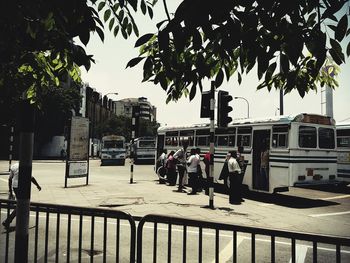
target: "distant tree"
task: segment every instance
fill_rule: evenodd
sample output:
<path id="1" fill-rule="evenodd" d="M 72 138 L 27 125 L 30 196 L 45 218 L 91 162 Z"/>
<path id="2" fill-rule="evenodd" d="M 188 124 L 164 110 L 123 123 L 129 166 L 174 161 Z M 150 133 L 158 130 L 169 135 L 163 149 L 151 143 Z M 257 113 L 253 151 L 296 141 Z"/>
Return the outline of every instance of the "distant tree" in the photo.
<path id="1" fill-rule="evenodd" d="M 115 134 L 123 136 L 126 138 L 126 142 L 131 140 L 131 130 L 132 132 L 131 118 L 124 116 L 117 116 L 113 115 L 112 117 L 106 120 L 100 124 L 97 128 L 97 134 L 102 137 L 104 135 L 111 134 Z M 139 137 L 146 136 L 153 136 L 155 137 L 157 133 L 157 129 L 159 128 L 160 124 L 155 121 L 151 122 L 150 120 L 140 119 L 139 122 Z"/>
<path id="2" fill-rule="evenodd" d="M 140 47 L 140 55 L 128 62 L 127 67 L 133 67 L 143 60 L 143 81 L 150 81 L 161 86 L 167 92 L 167 102 L 171 100 L 178 100 L 182 95 L 189 96 L 191 101 L 195 96 L 197 88 L 202 92 L 202 81 L 207 78 L 214 81 L 217 88 L 221 86 L 225 77 L 227 81 L 235 74 L 240 84 L 243 76 L 255 67 L 260 82 L 257 88 L 282 89 L 287 93 L 296 88 L 302 98 L 309 90 L 316 90 L 318 82 L 322 85 L 326 84 L 333 88 L 337 85 L 334 79 L 321 74 L 327 56 L 331 57 L 338 66 L 345 62 L 345 49 L 341 46 L 347 41 L 346 55 L 350 56 L 349 29 L 350 4 L 349 0 L 297 0 L 293 1 L 277 0 L 225 0 L 217 1 L 183 0 L 172 18 L 168 13 L 168 19 L 157 24 L 158 32 L 144 35 L 136 41 L 135 47 Z"/>

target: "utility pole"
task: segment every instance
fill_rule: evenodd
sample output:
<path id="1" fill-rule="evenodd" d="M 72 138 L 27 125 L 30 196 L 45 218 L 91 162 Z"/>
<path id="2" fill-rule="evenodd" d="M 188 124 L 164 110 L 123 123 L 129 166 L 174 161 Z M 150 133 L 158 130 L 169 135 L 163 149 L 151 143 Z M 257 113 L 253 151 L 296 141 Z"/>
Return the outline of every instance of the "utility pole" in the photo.
<path id="1" fill-rule="evenodd" d="M 11 165 L 13 157 L 13 149 L 14 133 L 14 127 L 12 124 L 10 127 L 9 147 L 9 172 L 11 168 Z"/>
<path id="2" fill-rule="evenodd" d="M 28 230 L 29 222 L 30 202 L 31 188 L 32 166 L 33 149 L 34 139 L 34 129 L 35 119 L 33 106 L 26 100 L 21 103 L 20 108 L 19 135 L 20 133 L 19 144 L 19 167 L 18 188 L 16 212 L 17 212 L 16 219 L 15 251 L 15 263 L 28 263 Z"/>
<path id="3" fill-rule="evenodd" d="M 140 106 L 133 106 L 132 109 L 132 125 L 131 138 L 131 142 L 130 147 L 131 145 L 130 152 L 130 157 L 131 161 L 130 170 L 130 184 L 134 183 L 133 182 L 134 161 L 134 142 L 135 136 L 137 136 L 138 135 L 139 121 Z"/>
<path id="4" fill-rule="evenodd" d="M 215 122 L 214 118 L 215 100 L 215 83 L 213 80 L 211 83 L 211 87 L 210 108 L 210 154 L 209 185 L 209 207 L 210 209 L 214 209 L 214 179 L 213 181 L 214 175 L 214 156 L 215 150 L 214 146 L 215 138 Z"/>

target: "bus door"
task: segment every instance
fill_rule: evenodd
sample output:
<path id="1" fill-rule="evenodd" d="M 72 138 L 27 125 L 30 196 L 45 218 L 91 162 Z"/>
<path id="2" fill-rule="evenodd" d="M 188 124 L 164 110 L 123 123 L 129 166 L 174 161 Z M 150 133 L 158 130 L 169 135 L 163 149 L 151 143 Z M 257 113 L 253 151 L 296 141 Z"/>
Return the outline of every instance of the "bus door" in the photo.
<path id="1" fill-rule="evenodd" d="M 252 157 L 252 161 L 253 189 L 257 190 L 261 190 L 268 191 L 269 189 L 269 175 L 268 154 L 266 159 L 266 154 L 267 154 L 266 150 L 270 151 L 270 136 L 271 130 L 253 130 L 253 142 Z M 262 165 L 266 169 L 262 169 Z M 267 160 L 267 166 L 265 165 Z"/>
<path id="2" fill-rule="evenodd" d="M 164 149 L 164 145 L 165 135 L 158 135 L 157 138 L 157 146 L 155 159 L 156 158 L 157 160 L 162 153 Z"/>

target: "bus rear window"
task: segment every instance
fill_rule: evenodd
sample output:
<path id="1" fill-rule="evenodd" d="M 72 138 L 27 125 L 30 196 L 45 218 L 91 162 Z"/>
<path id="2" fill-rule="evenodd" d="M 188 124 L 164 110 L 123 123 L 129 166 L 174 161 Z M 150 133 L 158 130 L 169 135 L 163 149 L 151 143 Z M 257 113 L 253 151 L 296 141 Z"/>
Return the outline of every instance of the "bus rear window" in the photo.
<path id="1" fill-rule="evenodd" d="M 333 129 L 327 128 L 319 128 L 319 148 L 326 149 L 334 149 L 335 147 L 335 134 Z"/>
<path id="2" fill-rule="evenodd" d="M 304 148 L 316 148 L 317 144 L 317 134 L 316 129 L 315 127 L 305 126 L 300 126 L 299 129 L 299 147 Z"/>

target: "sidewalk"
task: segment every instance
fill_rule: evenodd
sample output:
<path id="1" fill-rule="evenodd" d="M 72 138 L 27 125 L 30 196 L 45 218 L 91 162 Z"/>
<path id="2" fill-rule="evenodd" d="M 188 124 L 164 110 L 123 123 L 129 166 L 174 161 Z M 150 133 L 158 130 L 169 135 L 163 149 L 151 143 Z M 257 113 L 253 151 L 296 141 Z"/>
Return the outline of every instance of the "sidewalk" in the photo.
<path id="1" fill-rule="evenodd" d="M 31 201 L 36 202 L 62 204 L 78 206 L 107 208 L 119 210 L 127 212 L 134 216 L 142 216 L 153 213 L 192 218 L 217 222 L 218 221 L 230 223 L 247 222 L 247 215 L 244 211 L 250 206 L 248 199 L 244 204 L 245 208 L 241 205 L 231 206 L 228 201 L 228 196 L 215 193 L 214 200 L 215 210 L 202 207 L 209 205 L 209 197 L 202 192 L 196 195 L 189 195 L 177 192 L 177 187 L 159 184 L 153 169 L 150 165 L 138 165 L 134 166 L 134 183 L 130 185 L 129 181 L 130 167 L 128 163 L 124 166 L 107 166 L 102 168 L 107 174 L 97 174 L 101 170 L 98 160 L 90 160 L 90 172 L 89 185 L 85 185 L 86 178 L 68 179 L 68 187 L 64 189 L 64 175 L 65 163 L 59 161 L 54 164 L 50 161 L 33 161 L 33 174 L 42 187 L 42 191 L 38 192 L 36 188 L 32 185 L 31 196 Z M 7 175 L 0 176 L 0 198 L 7 198 Z M 0 161 L 0 171 L 4 170 L 6 166 L 6 161 Z M 46 171 L 50 165 L 56 166 L 50 173 L 50 179 Z M 115 177 L 111 177 L 111 171 L 116 170 L 119 174 Z"/>

